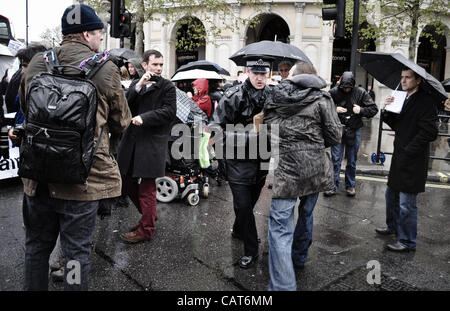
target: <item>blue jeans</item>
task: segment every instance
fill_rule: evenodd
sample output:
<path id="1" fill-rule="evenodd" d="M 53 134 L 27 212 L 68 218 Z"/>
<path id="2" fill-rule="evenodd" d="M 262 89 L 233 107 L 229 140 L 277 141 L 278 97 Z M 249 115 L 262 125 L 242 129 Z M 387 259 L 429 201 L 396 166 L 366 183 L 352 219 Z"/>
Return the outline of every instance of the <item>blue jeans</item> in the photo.
<path id="1" fill-rule="evenodd" d="M 414 249 L 416 248 L 417 227 L 417 194 L 413 194 L 401 192 L 398 192 L 388 187 L 387 187 L 385 192 L 386 206 L 386 222 L 388 230 L 397 234 L 398 242 L 406 247 Z"/>
<path id="2" fill-rule="evenodd" d="M 294 208 L 298 199 L 272 199 L 270 211 L 268 236 L 269 250 L 269 267 L 270 277 L 269 290 L 290 290 L 294 291 L 297 289 L 293 261 L 298 265 L 304 264 L 308 254 L 308 250 L 312 241 L 313 219 L 313 211 L 318 198 L 318 193 L 314 193 L 300 198 L 298 221 L 294 231 Z"/>
<path id="3" fill-rule="evenodd" d="M 24 290 L 43 291 L 48 290 L 49 259 L 51 253 L 54 248 L 59 233 L 62 250 L 66 265 L 64 275 L 65 290 L 88 290 L 88 284 L 90 268 L 90 256 L 92 249 L 92 240 L 94 235 L 98 205 L 98 201 L 71 201 L 51 198 L 45 191 L 39 191 L 35 197 L 24 195 L 23 204 L 23 216 L 26 229 L 24 276 Z M 67 265 L 71 261 L 78 263 L 79 271 L 76 265 Z M 69 278 L 71 285 L 67 281 L 67 273 L 70 273 Z M 78 273 L 79 278 L 75 277 Z"/>
<path id="4" fill-rule="evenodd" d="M 343 157 L 345 150 L 345 157 L 347 162 L 345 172 L 345 189 L 355 188 L 356 167 L 357 155 L 359 149 L 361 138 L 361 129 L 356 130 L 356 143 L 352 146 L 346 145 L 344 141 L 337 145 L 331 147 L 331 152 L 334 169 L 334 190 L 338 190 L 340 181 L 340 177 L 341 165 Z"/>

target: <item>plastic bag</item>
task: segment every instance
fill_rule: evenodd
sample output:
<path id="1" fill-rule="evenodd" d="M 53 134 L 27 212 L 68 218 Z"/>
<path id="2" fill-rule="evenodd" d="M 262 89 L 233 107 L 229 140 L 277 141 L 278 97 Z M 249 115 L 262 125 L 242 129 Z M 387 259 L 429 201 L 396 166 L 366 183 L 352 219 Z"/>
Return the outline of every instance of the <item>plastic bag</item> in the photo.
<path id="1" fill-rule="evenodd" d="M 212 134 L 204 132 L 200 138 L 199 143 L 199 163 L 201 168 L 206 168 L 210 166 L 210 161 L 208 149 L 208 145 L 211 135 Z"/>

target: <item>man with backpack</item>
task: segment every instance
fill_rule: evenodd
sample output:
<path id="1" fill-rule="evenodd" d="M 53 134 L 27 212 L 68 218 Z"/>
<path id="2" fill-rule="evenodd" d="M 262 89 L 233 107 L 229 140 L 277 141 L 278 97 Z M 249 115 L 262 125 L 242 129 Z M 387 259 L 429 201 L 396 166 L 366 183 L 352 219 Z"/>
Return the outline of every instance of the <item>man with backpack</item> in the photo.
<path id="1" fill-rule="evenodd" d="M 20 93 L 20 104 L 25 117 L 25 132 L 22 143 L 19 173 L 23 177 L 24 189 L 23 213 L 26 235 L 24 290 L 48 290 L 48 260 L 59 233 L 66 264 L 64 279 L 66 290 L 88 290 L 90 258 L 99 200 L 121 196 L 121 179 L 117 164 L 109 153 L 109 134 L 123 132 L 130 123 L 131 116 L 120 80 L 119 70 L 113 62 L 107 61 L 107 55 L 95 58 L 103 38 L 102 30 L 104 25 L 91 7 L 82 4 L 67 7 L 62 17 L 62 46 L 50 52 L 38 53 L 33 57 L 21 82 Z M 80 77 L 80 67 L 87 62 L 93 71 L 87 71 L 88 79 Z M 79 117 L 81 103 L 85 103 L 88 111 L 84 120 Z M 53 67 L 59 74 L 46 73 Z M 47 78 L 47 83 L 38 84 Z M 81 166 L 77 161 L 83 161 Z"/>

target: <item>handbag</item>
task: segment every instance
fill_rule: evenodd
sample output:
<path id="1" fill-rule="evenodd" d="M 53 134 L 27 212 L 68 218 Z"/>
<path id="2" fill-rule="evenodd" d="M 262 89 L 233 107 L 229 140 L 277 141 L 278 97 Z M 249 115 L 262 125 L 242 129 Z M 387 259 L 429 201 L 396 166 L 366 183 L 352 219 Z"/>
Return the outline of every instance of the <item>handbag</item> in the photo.
<path id="1" fill-rule="evenodd" d="M 354 146 L 356 143 L 356 130 L 351 128 L 347 126 L 344 127 L 343 137 L 343 141 L 346 145 L 350 146 Z"/>

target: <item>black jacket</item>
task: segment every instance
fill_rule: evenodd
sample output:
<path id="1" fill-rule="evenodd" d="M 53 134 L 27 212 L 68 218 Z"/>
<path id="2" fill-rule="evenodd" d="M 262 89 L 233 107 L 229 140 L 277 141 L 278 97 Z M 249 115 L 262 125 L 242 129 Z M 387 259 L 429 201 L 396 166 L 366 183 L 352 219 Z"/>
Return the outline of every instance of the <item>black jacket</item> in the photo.
<path id="1" fill-rule="evenodd" d="M 227 90 L 221 99 L 214 113 L 212 124 L 218 124 L 225 130 L 227 124 L 237 125 L 241 123 L 244 127 L 253 123 L 253 117 L 262 111 L 269 89 L 266 87 L 262 90 L 256 90 L 247 79 L 244 83 L 231 87 Z M 236 155 L 233 159 L 226 159 L 226 177 L 229 182 L 248 185 L 255 184 L 267 175 L 267 170 L 261 170 L 261 159 L 235 159 Z M 217 144 L 215 148 L 220 148 Z M 224 157 L 226 155 L 224 147 Z M 216 142 L 220 141 L 215 139 Z"/>
<path id="2" fill-rule="evenodd" d="M 388 111 L 383 111 L 383 121 L 389 125 L 395 132 L 394 147 L 388 181 L 388 186 L 396 191 L 408 193 L 419 193 L 425 191 L 425 184 L 427 176 L 430 142 L 434 141 L 437 137 L 438 130 L 436 125 L 437 119 L 437 112 L 436 108 L 431 102 L 427 94 L 420 90 L 407 99 L 400 114 L 396 114 Z"/>
<path id="3" fill-rule="evenodd" d="M 5 100 L 7 111 L 8 113 L 17 112 L 19 109 L 19 105 L 15 102 L 18 92 L 22 76 L 22 71 L 20 67 L 14 74 L 11 79 L 6 89 L 5 96 Z"/>
<path id="4" fill-rule="evenodd" d="M 161 79 L 148 89 L 144 85 L 138 94 L 135 89 L 138 80 L 133 81 L 128 90 L 127 95 L 128 103 L 133 117 L 140 115 L 143 120 L 143 126 L 130 125 L 126 131 L 121 141 L 118 152 L 118 163 L 122 177 L 129 173 L 132 177 L 151 178 L 157 178 L 165 175 L 165 161 L 168 150 L 168 141 L 170 134 L 170 126 L 176 115 L 176 97 L 175 88 L 171 82 L 165 79 Z"/>
<path id="5" fill-rule="evenodd" d="M 351 72 L 345 72 L 342 77 L 341 83 L 329 91 L 336 106 L 340 106 L 346 108 L 347 112 L 338 114 L 341 123 L 348 127 L 356 130 L 363 127 L 362 117 L 371 118 L 377 114 L 378 108 L 366 90 L 360 87 L 355 87 L 355 81 Z M 360 114 L 354 114 L 353 109 L 354 104 L 361 107 Z M 353 89 L 348 93 L 344 92 L 343 88 L 350 87 Z"/>

